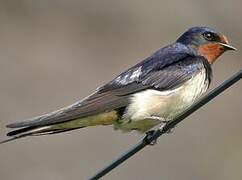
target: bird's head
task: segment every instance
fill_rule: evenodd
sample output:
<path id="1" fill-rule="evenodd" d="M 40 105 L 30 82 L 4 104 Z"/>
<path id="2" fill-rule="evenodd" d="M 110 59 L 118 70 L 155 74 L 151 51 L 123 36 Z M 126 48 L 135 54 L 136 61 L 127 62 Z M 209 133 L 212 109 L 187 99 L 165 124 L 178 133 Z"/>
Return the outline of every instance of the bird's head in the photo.
<path id="1" fill-rule="evenodd" d="M 211 65 L 220 55 L 222 55 L 225 51 L 230 50 L 235 50 L 237 49 L 230 45 L 229 44 L 227 37 L 224 35 L 211 28 L 207 27 L 193 27 L 188 30 L 178 38 L 177 42 L 184 44 L 191 48 L 195 51 L 200 55 L 205 57 Z"/>

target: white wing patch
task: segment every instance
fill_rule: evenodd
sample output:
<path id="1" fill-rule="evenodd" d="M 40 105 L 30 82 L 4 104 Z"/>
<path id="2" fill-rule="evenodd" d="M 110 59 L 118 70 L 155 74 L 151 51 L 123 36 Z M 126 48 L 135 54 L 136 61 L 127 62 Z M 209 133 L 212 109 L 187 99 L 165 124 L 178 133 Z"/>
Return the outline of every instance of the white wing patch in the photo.
<path id="1" fill-rule="evenodd" d="M 138 69 L 134 71 L 130 77 L 131 80 L 135 80 L 138 79 L 142 72 L 141 69 L 141 67 L 138 68 Z"/>
<path id="2" fill-rule="evenodd" d="M 118 76 L 115 81 L 117 81 L 119 83 L 123 85 L 125 85 L 130 82 L 137 80 L 138 80 L 139 77 L 142 73 L 142 68 L 141 66 L 139 67 L 132 72 L 129 72 L 132 74 L 127 73 L 127 74 L 123 76 L 123 75 Z"/>

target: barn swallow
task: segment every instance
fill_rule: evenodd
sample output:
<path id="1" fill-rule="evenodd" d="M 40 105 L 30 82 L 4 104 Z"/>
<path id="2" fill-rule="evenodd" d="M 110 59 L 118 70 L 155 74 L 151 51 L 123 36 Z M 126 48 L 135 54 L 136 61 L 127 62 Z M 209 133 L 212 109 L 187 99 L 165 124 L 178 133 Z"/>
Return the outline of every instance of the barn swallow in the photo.
<path id="1" fill-rule="evenodd" d="M 218 57 L 228 50 L 237 50 L 233 46 L 229 45 L 228 40 L 224 35 L 213 29 L 208 27 L 192 27 L 179 37 L 176 42 L 160 49 L 150 56 L 122 73 L 109 82 L 98 88 L 89 96 L 69 106 L 48 114 L 32 118 L 26 121 L 18 122 L 7 125 L 8 128 L 16 128 L 7 134 L 11 138 L 1 142 L 3 143 L 23 137 L 38 135 L 54 134 L 90 126 L 105 125 L 114 125 L 114 129 L 119 129 L 126 132 L 134 130 L 144 133 L 161 124 L 170 121 L 195 102 L 199 97 L 205 93 L 211 83 L 212 75 L 211 65 L 215 62 Z"/>

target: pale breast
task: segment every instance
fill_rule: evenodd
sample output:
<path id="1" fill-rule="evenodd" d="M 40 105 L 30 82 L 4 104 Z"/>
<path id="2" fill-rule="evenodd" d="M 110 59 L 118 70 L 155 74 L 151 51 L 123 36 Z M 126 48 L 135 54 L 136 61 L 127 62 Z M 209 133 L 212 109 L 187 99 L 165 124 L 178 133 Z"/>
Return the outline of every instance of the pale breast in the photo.
<path id="1" fill-rule="evenodd" d="M 173 118 L 180 113 L 189 106 L 199 97 L 207 90 L 209 83 L 206 77 L 206 70 L 204 69 L 193 77 L 183 85 L 177 88 L 172 90 L 166 91 L 151 90 L 151 89 L 140 92 L 132 96 L 131 100 L 131 104 L 127 108 L 127 110 L 123 117 L 133 120 L 139 120 L 144 119 L 151 116 L 157 116 L 162 118 L 165 120 L 169 120 Z"/>

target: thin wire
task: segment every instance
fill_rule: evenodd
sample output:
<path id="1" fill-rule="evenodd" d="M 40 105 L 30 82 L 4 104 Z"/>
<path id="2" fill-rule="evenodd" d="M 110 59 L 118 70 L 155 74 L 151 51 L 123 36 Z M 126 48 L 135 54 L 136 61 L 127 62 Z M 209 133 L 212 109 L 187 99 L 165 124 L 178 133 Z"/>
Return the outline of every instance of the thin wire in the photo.
<path id="1" fill-rule="evenodd" d="M 156 130 L 151 136 L 146 137 L 137 144 L 127 151 L 122 155 L 111 163 L 102 169 L 93 176 L 93 177 L 89 178 L 89 180 L 95 180 L 99 179 L 111 171 L 129 158 L 134 155 L 152 142 L 156 140 L 163 134 L 167 132 L 171 129 L 173 128 L 187 117 L 200 108 L 217 96 L 234 84 L 242 78 L 242 69 L 236 73 L 225 81 L 220 85 L 203 97 L 195 103 L 189 108 L 178 116 L 178 117 L 173 120 L 169 122 L 161 129 Z"/>

